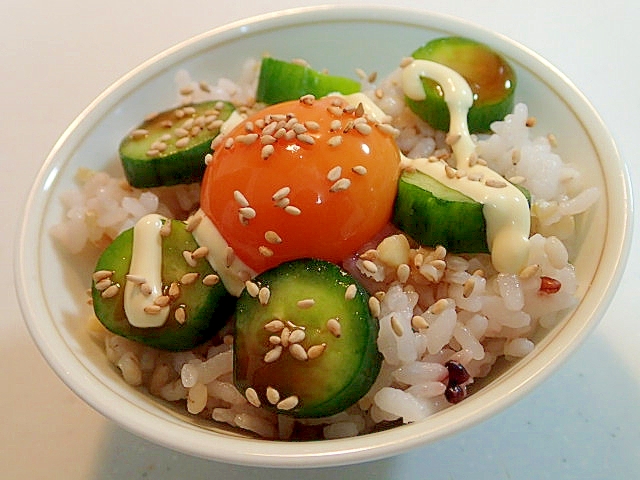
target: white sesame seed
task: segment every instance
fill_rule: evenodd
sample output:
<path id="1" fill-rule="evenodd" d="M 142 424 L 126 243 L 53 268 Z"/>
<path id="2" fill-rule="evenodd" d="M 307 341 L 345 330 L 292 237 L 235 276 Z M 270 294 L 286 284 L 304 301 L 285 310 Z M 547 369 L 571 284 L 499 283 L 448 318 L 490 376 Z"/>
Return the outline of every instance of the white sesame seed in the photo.
<path id="1" fill-rule="evenodd" d="M 224 143 L 224 147 L 227 149 L 229 149 L 233 146 L 234 142 L 234 138 L 232 137 L 227 137 Z"/>
<path id="2" fill-rule="evenodd" d="M 188 272 L 183 275 L 180 280 L 180 283 L 184 285 L 189 285 L 195 283 L 195 282 L 199 276 L 199 272 Z"/>
<path id="3" fill-rule="evenodd" d="M 198 266 L 197 265 L 197 261 L 193 257 L 192 252 L 186 250 L 182 252 L 183 257 L 188 265 L 192 267 Z"/>
<path id="4" fill-rule="evenodd" d="M 111 298 L 117 295 L 119 291 L 119 286 L 116 284 L 112 284 L 101 292 L 101 297 L 106 299 Z"/>
<path id="5" fill-rule="evenodd" d="M 262 305 L 267 305 L 269 301 L 270 297 L 270 292 L 269 288 L 265 286 L 265 287 L 260 288 L 258 295 L 259 300 Z"/>
<path id="6" fill-rule="evenodd" d="M 149 157 L 155 157 L 159 155 L 161 153 L 157 150 L 153 149 L 149 149 L 148 151 L 147 149 L 146 155 Z"/>
<path id="7" fill-rule="evenodd" d="M 280 337 L 281 343 L 284 348 L 287 348 L 289 344 L 289 339 L 291 332 L 291 331 L 288 327 L 284 327 L 280 333 Z"/>
<path id="8" fill-rule="evenodd" d="M 231 246 L 227 246 L 225 250 L 225 255 L 226 265 L 228 269 L 231 265 L 232 265 L 236 258 L 235 253 L 232 247 Z"/>
<path id="9" fill-rule="evenodd" d="M 350 300 L 354 299 L 357 293 L 357 286 L 354 284 L 350 284 L 347 288 L 345 292 L 345 298 L 346 300 Z"/>
<path id="10" fill-rule="evenodd" d="M 287 205 L 284 209 L 286 213 L 296 216 L 301 214 L 301 210 L 297 207 L 291 205 Z"/>
<path id="11" fill-rule="evenodd" d="M 301 329 L 297 329 L 292 332 L 291 333 L 289 337 L 289 343 L 293 344 L 302 342 L 305 339 L 306 335 L 305 331 Z"/>
<path id="12" fill-rule="evenodd" d="M 178 283 L 176 282 L 172 282 L 169 287 L 168 294 L 170 297 L 174 298 L 178 297 L 180 293 L 180 289 Z"/>
<path id="13" fill-rule="evenodd" d="M 170 302 L 171 301 L 170 297 L 165 295 L 161 295 L 154 299 L 154 304 L 163 307 L 167 306 Z"/>
<path id="14" fill-rule="evenodd" d="M 448 300 L 443 298 L 439 300 L 429 307 L 428 311 L 434 314 L 437 315 L 441 313 L 448 308 L 449 304 Z"/>
<path id="15" fill-rule="evenodd" d="M 112 281 L 111 278 L 105 278 L 95 283 L 95 288 L 99 291 L 103 291 L 110 287 L 112 285 Z"/>
<path id="16" fill-rule="evenodd" d="M 152 292 L 151 286 L 147 283 L 146 282 L 140 285 L 140 289 L 143 294 L 147 296 L 151 294 Z"/>
<path id="17" fill-rule="evenodd" d="M 279 200 L 289 195 L 290 191 L 291 191 L 290 187 L 286 186 L 281 188 L 274 193 L 271 200 L 275 201 Z"/>
<path id="18" fill-rule="evenodd" d="M 540 269 L 540 265 L 536 264 L 525 266 L 519 273 L 520 278 L 525 279 L 527 279 L 533 277 Z"/>
<path id="19" fill-rule="evenodd" d="M 364 260 L 362 263 L 363 267 L 369 272 L 373 274 L 377 273 L 378 269 L 377 265 L 373 262 L 369 260 Z"/>
<path id="20" fill-rule="evenodd" d="M 300 97 L 300 102 L 305 104 L 308 105 L 312 105 L 315 100 L 315 96 L 312 94 L 307 94 Z"/>
<path id="21" fill-rule="evenodd" d="M 282 238 L 275 232 L 270 230 L 265 233 L 264 237 L 267 242 L 273 244 L 278 244 L 282 243 Z"/>
<path id="22" fill-rule="evenodd" d="M 409 277 L 410 273 L 410 266 L 405 263 L 399 265 L 398 266 L 396 270 L 396 275 L 400 283 L 406 283 Z"/>
<path id="23" fill-rule="evenodd" d="M 280 410 L 284 410 L 286 411 L 290 410 L 294 408 L 298 405 L 299 401 L 298 397 L 296 396 L 290 396 L 277 403 L 276 407 Z"/>
<path id="24" fill-rule="evenodd" d="M 266 145 L 275 143 L 277 140 L 274 136 L 270 135 L 263 135 L 260 137 L 260 141 L 262 145 Z"/>
<path id="25" fill-rule="evenodd" d="M 154 305 L 149 305 L 145 306 L 143 310 L 145 313 L 154 315 L 160 313 L 160 312 L 162 308 L 158 305 L 152 304 Z"/>
<path id="26" fill-rule="evenodd" d="M 401 67 L 399 68 L 404 68 L 413 63 L 414 59 L 413 57 L 403 57 L 400 62 L 399 66 Z"/>
<path id="27" fill-rule="evenodd" d="M 247 291 L 250 296 L 256 298 L 259 293 L 259 288 L 257 284 L 249 280 L 245 281 L 245 286 Z"/>
<path id="28" fill-rule="evenodd" d="M 130 137 L 135 140 L 143 138 L 147 136 L 149 132 L 145 129 L 135 129 L 137 130 L 133 130 L 130 134 Z"/>
<path id="29" fill-rule="evenodd" d="M 336 318 L 332 318 L 327 321 L 326 327 L 332 335 L 336 337 L 340 337 L 341 335 L 341 326 L 339 322 Z"/>
<path id="30" fill-rule="evenodd" d="M 306 298 L 308 299 L 299 300 L 296 304 L 298 308 L 303 309 L 308 309 L 314 306 L 316 301 L 312 298 Z"/>
<path id="31" fill-rule="evenodd" d="M 261 406 L 261 403 L 257 393 L 253 388 L 250 387 L 245 390 L 245 396 L 248 402 L 252 405 L 258 408 Z"/>
<path id="32" fill-rule="evenodd" d="M 271 321 L 264 325 L 264 329 L 272 333 L 274 333 L 281 332 L 284 328 L 284 323 L 280 320 L 275 319 Z"/>
<path id="33" fill-rule="evenodd" d="M 184 324 L 186 320 L 186 315 L 184 307 L 180 307 L 175 310 L 174 315 L 175 320 L 180 324 Z"/>
<path id="34" fill-rule="evenodd" d="M 269 350 L 265 355 L 263 359 L 265 363 L 270 363 L 274 362 L 280 358 L 283 348 L 281 345 L 276 345 L 273 349 Z"/>
<path id="35" fill-rule="evenodd" d="M 275 202 L 275 206 L 283 209 L 287 207 L 290 203 L 290 199 L 287 197 L 285 197 Z"/>
<path id="36" fill-rule="evenodd" d="M 105 270 L 100 270 L 93 273 L 92 277 L 95 282 L 98 282 L 105 279 L 110 278 L 111 278 L 114 272 L 113 271 Z"/>
<path id="37" fill-rule="evenodd" d="M 171 234 L 172 227 L 172 223 L 171 221 L 167 221 L 162 224 L 162 225 L 159 232 L 161 236 L 166 238 L 167 237 Z"/>
<path id="38" fill-rule="evenodd" d="M 219 283 L 220 279 L 218 275 L 214 274 L 211 274 L 207 275 L 203 278 L 202 283 L 207 286 L 213 286 Z"/>
<path id="39" fill-rule="evenodd" d="M 507 186 L 507 183 L 499 180 L 493 179 L 490 178 L 485 181 L 485 185 L 489 187 L 496 188 L 503 188 Z"/>
<path id="40" fill-rule="evenodd" d="M 305 120 L 304 125 L 309 131 L 317 131 L 320 129 L 320 125 L 318 122 L 314 121 L 306 121 Z"/>
<path id="41" fill-rule="evenodd" d="M 315 139 L 311 135 L 304 133 L 300 133 L 302 134 L 297 134 L 297 139 L 302 142 L 311 145 L 315 144 Z"/>
<path id="42" fill-rule="evenodd" d="M 189 135 L 189 131 L 187 129 L 180 127 L 177 128 L 173 130 L 173 131 L 176 137 L 179 138 L 187 137 Z"/>
<path id="43" fill-rule="evenodd" d="M 258 134 L 254 133 L 248 133 L 248 134 L 236 136 L 235 140 L 245 145 L 250 145 L 255 142 L 258 138 Z"/>
<path id="44" fill-rule="evenodd" d="M 331 121 L 330 126 L 330 130 L 335 132 L 341 130 L 342 126 L 342 124 L 340 120 L 339 119 L 335 119 Z"/>
<path id="45" fill-rule="evenodd" d="M 274 388 L 270 386 L 268 386 L 266 390 L 266 395 L 267 399 L 272 405 L 276 405 L 279 401 L 280 399 L 280 395 L 278 391 Z"/>
<path id="46" fill-rule="evenodd" d="M 390 323 L 393 333 L 398 337 L 399 337 L 403 336 L 404 332 L 404 330 L 402 326 L 395 315 L 392 315 L 391 318 Z"/>
<path id="47" fill-rule="evenodd" d="M 239 190 L 235 190 L 233 193 L 234 199 L 239 206 L 242 207 L 248 207 L 249 203 L 245 196 Z"/>
<path id="48" fill-rule="evenodd" d="M 323 344 L 319 344 L 311 346 L 307 351 L 307 354 L 309 360 L 314 359 L 319 357 L 325 351 L 326 347 L 326 343 L 321 343 Z"/>
<path id="49" fill-rule="evenodd" d="M 202 220 L 202 216 L 200 215 L 192 215 L 187 219 L 186 226 L 186 231 L 191 232 L 199 225 Z"/>
<path id="50" fill-rule="evenodd" d="M 269 144 L 265 145 L 264 145 L 261 151 L 261 157 L 262 159 L 266 159 L 274 153 L 275 149 L 273 145 Z"/>
<path id="51" fill-rule="evenodd" d="M 414 317 L 413 315 L 411 322 L 412 326 L 415 330 L 419 330 L 428 328 L 428 324 L 425 318 L 419 315 L 415 315 Z"/>
<path id="52" fill-rule="evenodd" d="M 369 124 L 362 122 L 364 123 L 356 123 L 355 126 L 355 130 L 359 132 L 359 133 L 363 135 L 367 135 L 371 134 L 372 130 L 372 128 Z"/>
<path id="53" fill-rule="evenodd" d="M 351 184 L 351 181 L 347 178 L 343 177 L 336 181 L 330 188 L 330 192 L 336 192 L 343 191 L 349 188 Z"/>
<path id="54" fill-rule="evenodd" d="M 371 313 L 375 318 L 379 317 L 381 308 L 380 305 L 380 301 L 375 297 L 373 296 L 369 298 L 369 300 L 368 305 Z"/>
<path id="55" fill-rule="evenodd" d="M 201 246 L 197 248 L 192 252 L 192 258 L 195 260 L 199 259 L 204 258 L 208 255 L 209 251 L 208 247 L 204 246 Z"/>
<path id="56" fill-rule="evenodd" d="M 248 207 L 243 207 L 239 208 L 239 212 L 241 216 L 247 219 L 252 219 L 256 217 L 256 212 L 254 208 L 246 206 Z"/>
<path id="57" fill-rule="evenodd" d="M 271 335 L 269 338 L 269 343 L 273 345 L 277 345 L 281 344 L 281 337 L 276 335 Z"/>
<path id="58" fill-rule="evenodd" d="M 343 139 L 341 135 L 334 135 L 327 140 L 327 144 L 332 147 L 336 147 L 342 144 Z"/>
<path id="59" fill-rule="evenodd" d="M 331 114 L 337 117 L 339 117 L 343 115 L 343 110 L 341 107 L 337 106 L 329 106 L 328 108 L 327 106 L 327 111 Z"/>
<path id="60" fill-rule="evenodd" d="M 327 179 L 333 182 L 337 181 L 341 176 L 342 172 L 342 168 L 339 166 L 335 166 L 329 171 L 327 175 Z"/>
<path id="61" fill-rule="evenodd" d="M 308 360 L 308 356 L 306 350 L 298 343 L 292 343 L 289 347 L 289 351 L 292 357 L 297 360 L 301 361 L 305 361 Z"/>
<path id="62" fill-rule="evenodd" d="M 353 172 L 359 175 L 366 175 L 367 173 L 367 168 L 361 165 L 357 165 L 352 168 L 352 170 Z"/>
<path id="63" fill-rule="evenodd" d="M 274 255 L 274 251 L 270 248 L 266 246 L 262 245 L 258 246 L 258 251 L 261 256 L 266 257 L 268 258 L 273 256 Z"/>

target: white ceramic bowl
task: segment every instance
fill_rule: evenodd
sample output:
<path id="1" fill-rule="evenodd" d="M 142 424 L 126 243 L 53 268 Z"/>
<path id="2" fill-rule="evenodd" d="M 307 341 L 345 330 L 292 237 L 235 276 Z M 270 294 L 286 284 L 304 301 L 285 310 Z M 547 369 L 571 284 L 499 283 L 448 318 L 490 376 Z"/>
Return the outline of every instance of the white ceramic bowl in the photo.
<path id="1" fill-rule="evenodd" d="M 307 467 L 354 463 L 392 455 L 439 439 L 481 421 L 505 408 L 538 384 L 574 350 L 602 316 L 620 278 L 629 247 L 631 210 L 628 176 L 608 132 L 588 102 L 562 74 L 531 51 L 497 34 L 452 18 L 424 12 L 390 8 L 328 6 L 280 12 L 234 23 L 188 40 L 149 60 L 114 84 L 82 112 L 53 148 L 36 180 L 28 200 L 19 239 L 16 266 L 17 290 L 28 328 L 46 360 L 66 384 L 90 405 L 128 430 L 157 443 L 190 454 L 226 462 L 266 466 Z M 487 43 L 505 55 L 516 68 L 519 80 L 517 99 L 527 102 L 545 129 L 562 138 L 559 149 L 564 158 L 577 160 L 588 184 L 600 186 L 603 196 L 596 209 L 580 226 L 581 247 L 574 262 L 578 272 L 581 300 L 575 309 L 539 343 L 532 354 L 491 378 L 487 385 L 461 403 L 421 422 L 351 439 L 297 443 L 257 440 L 192 421 L 126 384 L 83 329 L 90 308 L 83 303 L 93 264 L 65 254 L 56 248 L 47 231 L 62 217 L 58 195 L 71 187 L 77 168 L 112 169 L 117 163 L 116 148 L 123 135 L 147 113 L 159 109 L 161 100 L 169 107 L 176 97 L 174 78 L 177 70 L 186 69 L 197 79 L 219 76 L 237 78 L 245 58 L 260 56 L 266 50 L 278 58 L 303 57 L 319 68 L 328 67 L 332 73 L 352 75 L 355 67 L 384 74 L 396 67 L 400 59 L 433 37 L 453 34 L 462 35 Z"/>

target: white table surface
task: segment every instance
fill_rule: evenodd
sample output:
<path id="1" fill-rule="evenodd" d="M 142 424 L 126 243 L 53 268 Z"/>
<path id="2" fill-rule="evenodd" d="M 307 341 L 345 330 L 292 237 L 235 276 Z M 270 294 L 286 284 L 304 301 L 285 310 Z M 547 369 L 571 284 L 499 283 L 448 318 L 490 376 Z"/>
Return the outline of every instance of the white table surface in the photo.
<path id="1" fill-rule="evenodd" d="M 7 0 L 0 4 L 1 139 L 0 144 L 0 225 L 4 224 L 0 252 L 0 292 L 0 360 L 0 478 L 123 479 L 216 478 L 233 479 L 383 479 L 394 478 L 471 479 L 625 479 L 640 478 L 640 297 L 636 286 L 640 276 L 640 245 L 636 240 L 622 284 L 610 308 L 592 335 L 551 378 L 509 409 L 474 428 L 398 457 L 355 466 L 302 471 L 274 470 L 232 466 L 191 457 L 158 447 L 121 429 L 80 401 L 45 364 L 25 328 L 14 292 L 12 266 L 17 216 L 33 179 L 54 142 L 76 115 L 111 83 L 149 57 L 193 35 L 236 19 L 277 9 L 320 3 L 313 0 L 248 0 L 241 2 L 214 0 L 169 1 L 85 0 L 81 1 Z M 542 55 L 561 70 L 585 93 L 611 130 L 636 186 L 640 186 L 637 121 L 632 116 L 640 107 L 640 34 L 640 3 L 630 0 L 535 0 L 459 0 L 435 1 L 385 0 L 378 3 L 407 5 L 453 15 L 505 34 Z"/>

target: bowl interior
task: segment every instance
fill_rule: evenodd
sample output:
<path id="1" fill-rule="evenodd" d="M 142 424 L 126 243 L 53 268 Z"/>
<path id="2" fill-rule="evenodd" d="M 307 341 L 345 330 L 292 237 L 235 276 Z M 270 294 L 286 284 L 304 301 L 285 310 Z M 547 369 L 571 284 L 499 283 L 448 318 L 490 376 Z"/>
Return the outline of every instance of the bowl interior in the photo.
<path id="1" fill-rule="evenodd" d="M 214 30 L 179 45 L 140 66 L 106 91 L 77 118 L 53 149 L 35 183 L 25 211 L 16 266 L 19 295 L 29 329 L 42 352 L 57 373 L 85 401 L 126 428 L 157 443 L 195 455 L 235 463 L 276 466 L 320 466 L 350 463 L 386 456 L 444 436 L 486 418 L 512 402 L 535 385 L 581 341 L 604 312 L 619 278 L 628 247 L 630 202 L 627 175 L 610 138 L 594 111 L 576 89 L 557 71 L 533 53 L 503 37 L 456 19 L 423 12 L 382 8 L 320 7 L 267 15 Z M 84 328 L 91 309 L 84 301 L 94 260 L 65 254 L 54 243 L 47 232 L 63 215 L 58 195 L 74 186 L 74 176 L 79 167 L 118 172 L 117 146 L 121 138 L 149 112 L 173 106 L 177 100 L 175 78 L 179 70 L 187 70 L 194 79 L 213 82 L 220 77 L 237 78 L 246 59 L 268 53 L 283 59 L 303 57 L 316 68 L 328 68 L 332 73 L 353 76 L 355 67 L 384 76 L 397 66 L 401 58 L 429 40 L 442 35 L 463 35 L 485 42 L 503 53 L 515 67 L 519 80 L 517 100 L 527 102 L 531 114 L 538 117 L 537 134 L 554 133 L 558 139 L 558 152 L 567 160 L 578 164 L 587 185 L 599 187 L 603 195 L 596 208 L 580 220 L 578 246 L 574 259 L 580 284 L 581 303 L 538 343 L 533 354 L 492 376 L 485 387 L 457 406 L 439 413 L 423 422 L 357 438 L 300 444 L 255 440 L 212 424 L 203 424 L 126 385 L 106 359 L 101 346 L 94 343 Z"/>

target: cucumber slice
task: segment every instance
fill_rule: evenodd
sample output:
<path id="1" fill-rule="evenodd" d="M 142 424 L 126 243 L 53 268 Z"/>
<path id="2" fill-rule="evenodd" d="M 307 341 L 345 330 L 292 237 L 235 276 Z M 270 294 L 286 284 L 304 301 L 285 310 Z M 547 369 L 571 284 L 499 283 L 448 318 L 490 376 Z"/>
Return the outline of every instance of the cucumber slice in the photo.
<path id="1" fill-rule="evenodd" d="M 236 327 L 234 345 L 234 380 L 237 388 L 249 398 L 257 398 L 263 407 L 285 414 L 298 417 L 325 417 L 345 410 L 367 393 L 379 373 L 382 358 L 377 349 L 378 322 L 371 314 L 368 305 L 369 295 L 350 275 L 334 264 L 319 260 L 303 259 L 285 263 L 258 276 L 239 298 L 236 310 Z M 344 296 L 348 289 L 356 294 L 350 300 Z M 298 341 L 295 337 L 304 334 L 304 338 Z M 265 292 L 271 293 L 265 303 Z"/>
<path id="2" fill-rule="evenodd" d="M 469 84 L 474 96 L 474 102 L 468 113 L 468 125 L 470 133 L 489 132 L 492 121 L 501 120 L 512 111 L 517 80 L 515 72 L 503 57 L 486 45 L 466 38 L 456 37 L 446 37 L 433 40 L 412 53 L 413 58 L 435 61 L 451 68 L 461 74 Z M 411 110 L 437 130 L 449 131 L 450 116 L 441 88 L 435 81 L 424 77 L 422 81 L 426 95 L 426 100 L 416 101 L 407 97 L 406 101 Z"/>
<path id="3" fill-rule="evenodd" d="M 303 65 L 287 62 L 269 57 L 264 57 L 262 60 L 256 96 L 257 101 L 269 104 L 273 104 L 291 100 L 296 100 L 307 94 L 312 94 L 318 98 L 322 97 L 334 92 L 339 92 L 346 95 L 361 91 L 361 86 L 358 81 L 345 77 L 323 74 Z"/>
<path id="4" fill-rule="evenodd" d="M 146 120 L 121 141 L 119 153 L 127 180 L 133 187 L 144 188 L 201 182 L 205 168 L 204 156 L 211 151 L 211 141 L 220 132 L 220 123 L 228 118 L 234 109 L 232 103 L 219 101 L 209 101 L 185 106 L 162 112 Z"/>
<path id="5" fill-rule="evenodd" d="M 417 171 L 403 172 L 399 181 L 397 197 L 394 206 L 393 223 L 421 245 L 430 246 L 443 245 L 450 253 L 489 253 L 486 231 L 486 224 L 483 212 L 483 205 L 460 192 L 445 185 L 425 173 Z M 530 192 L 522 186 L 514 185 L 523 193 L 529 204 L 531 200 Z"/>
<path id="6" fill-rule="evenodd" d="M 171 234 L 162 240 L 162 272 L 163 294 L 171 297 L 169 317 L 162 327 L 142 328 L 132 326 L 127 319 L 124 308 L 124 288 L 131 261 L 133 241 L 133 228 L 123 231 L 103 252 L 96 265 L 96 272 L 112 272 L 107 283 L 116 286 L 117 293 L 113 296 L 105 295 L 105 285 L 99 285 L 95 275 L 92 287 L 92 295 L 94 311 L 97 317 L 106 328 L 116 334 L 149 346 L 165 350 L 177 351 L 188 350 L 210 339 L 229 320 L 235 304 L 235 298 L 228 293 L 221 282 L 211 285 L 205 285 L 203 279 L 209 275 L 216 275 L 206 259 L 199 259 L 195 267 L 188 266 L 183 255 L 183 251 L 194 251 L 198 246 L 191 233 L 187 231 L 183 222 L 171 219 Z M 192 283 L 182 281 L 184 274 L 197 272 L 197 279 Z M 169 288 L 174 281 L 179 291 L 177 295 Z M 181 312 L 175 313 L 181 307 L 184 312 L 184 323 L 179 322 Z"/>

